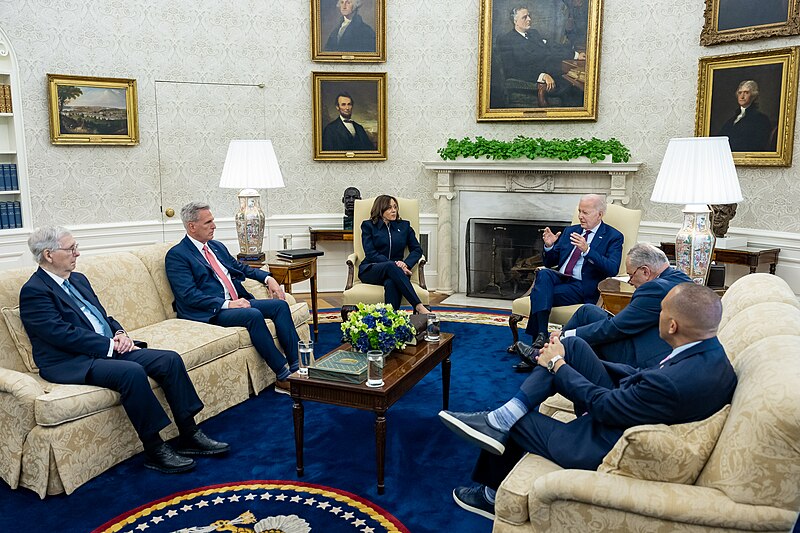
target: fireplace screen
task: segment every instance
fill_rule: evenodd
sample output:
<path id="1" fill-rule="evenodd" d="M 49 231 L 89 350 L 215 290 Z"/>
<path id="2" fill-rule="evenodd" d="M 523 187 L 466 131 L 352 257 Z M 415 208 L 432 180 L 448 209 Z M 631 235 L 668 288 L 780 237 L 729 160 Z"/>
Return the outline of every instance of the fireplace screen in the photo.
<path id="1" fill-rule="evenodd" d="M 467 295 L 473 297 L 491 298 L 512 300 L 521 296 L 530 288 L 536 267 L 542 266 L 543 243 L 541 235 L 545 227 L 550 227 L 554 234 L 569 225 L 562 221 L 533 221 L 498 219 L 473 218 L 468 221 L 466 233 Z"/>

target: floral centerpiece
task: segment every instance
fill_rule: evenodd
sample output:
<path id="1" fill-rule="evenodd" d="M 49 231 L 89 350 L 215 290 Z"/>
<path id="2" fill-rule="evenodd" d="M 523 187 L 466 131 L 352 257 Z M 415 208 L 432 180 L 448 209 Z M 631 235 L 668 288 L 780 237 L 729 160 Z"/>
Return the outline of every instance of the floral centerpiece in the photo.
<path id="1" fill-rule="evenodd" d="M 395 311 L 391 304 L 367 304 L 359 303 L 356 310 L 350 313 L 347 320 L 341 326 L 341 330 L 355 350 L 362 352 L 366 352 L 370 350 L 381 350 L 385 355 L 394 349 L 403 349 L 414 337 L 416 331 L 411 323 L 409 314 Z"/>

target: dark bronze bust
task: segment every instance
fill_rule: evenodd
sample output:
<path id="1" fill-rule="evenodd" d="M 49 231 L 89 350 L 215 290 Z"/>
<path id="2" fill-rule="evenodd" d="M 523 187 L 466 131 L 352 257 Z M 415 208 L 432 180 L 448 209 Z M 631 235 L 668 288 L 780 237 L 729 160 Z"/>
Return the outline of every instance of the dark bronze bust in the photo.
<path id="1" fill-rule="evenodd" d="M 358 188 L 352 187 L 347 187 L 343 193 L 342 202 L 344 206 L 343 229 L 353 229 L 353 224 L 354 204 L 356 199 L 361 199 L 361 194 Z"/>

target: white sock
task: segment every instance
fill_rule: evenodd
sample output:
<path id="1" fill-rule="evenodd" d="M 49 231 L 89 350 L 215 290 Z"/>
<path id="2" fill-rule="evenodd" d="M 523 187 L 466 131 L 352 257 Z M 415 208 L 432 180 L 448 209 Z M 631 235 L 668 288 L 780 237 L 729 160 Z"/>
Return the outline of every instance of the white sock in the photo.
<path id="1" fill-rule="evenodd" d="M 488 419 L 489 425 L 495 429 L 508 432 L 515 423 L 528 413 L 528 409 L 522 401 L 515 397 L 499 408 L 492 411 L 488 414 Z"/>
<path id="2" fill-rule="evenodd" d="M 494 504 L 496 495 L 496 490 L 492 489 L 487 486 L 484 486 L 484 495 L 486 499 L 489 503 Z"/>

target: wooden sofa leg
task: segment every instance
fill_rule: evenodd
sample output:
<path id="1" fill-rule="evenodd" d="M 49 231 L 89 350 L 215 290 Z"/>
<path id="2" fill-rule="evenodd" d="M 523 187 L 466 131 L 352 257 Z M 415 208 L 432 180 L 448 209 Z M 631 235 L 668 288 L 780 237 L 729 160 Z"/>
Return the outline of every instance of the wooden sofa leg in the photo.
<path id="1" fill-rule="evenodd" d="M 509 318 L 508 323 L 511 330 L 513 341 L 511 345 L 507 349 L 507 353 L 517 353 L 516 343 L 519 341 L 519 337 L 517 328 L 518 324 L 524 317 L 520 315 L 516 314 L 512 314 Z"/>

